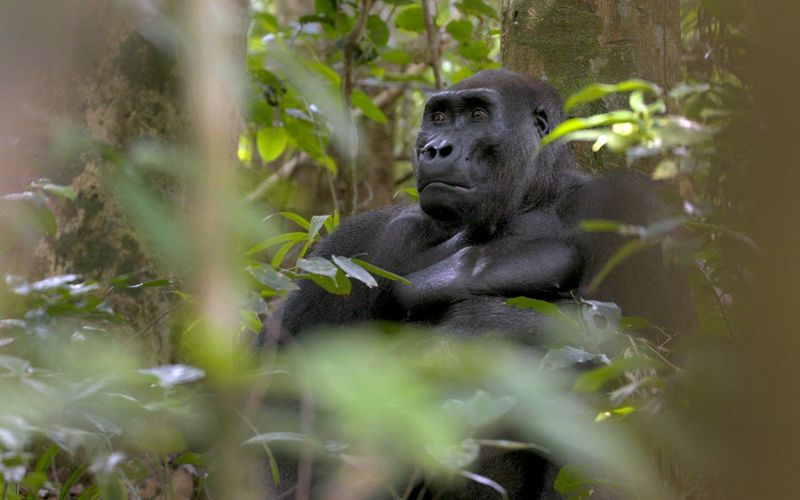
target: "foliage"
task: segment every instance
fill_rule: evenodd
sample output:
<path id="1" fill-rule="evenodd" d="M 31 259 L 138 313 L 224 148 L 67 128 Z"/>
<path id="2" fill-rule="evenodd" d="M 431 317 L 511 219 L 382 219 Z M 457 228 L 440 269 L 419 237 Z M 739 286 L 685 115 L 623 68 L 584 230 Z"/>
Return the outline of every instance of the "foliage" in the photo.
<path id="1" fill-rule="evenodd" d="M 580 300 L 552 303 L 521 297 L 507 301 L 512 306 L 533 309 L 549 319 L 553 336 L 543 355 L 490 340 L 463 342 L 388 325 L 365 331 L 321 332 L 304 347 L 270 351 L 264 360 L 247 348 L 227 350 L 207 341 L 208 314 L 189 292 L 197 250 L 173 192 L 154 188 L 154 184 L 186 186 L 194 175 L 192 154 L 173 145 L 141 140 L 122 151 L 97 143 L 94 151 L 115 167 L 110 191 L 166 266 L 164 277 L 141 281 L 135 273 L 98 282 L 68 273 L 30 282 L 8 271 L 0 292 L 0 496 L 13 499 L 38 497 L 120 498 L 171 495 L 181 472 L 188 475 L 193 497 L 205 497 L 207 485 L 222 468 L 219 448 L 229 439 L 236 449 L 262 454 L 279 482 L 273 448 L 303 454 L 312 449 L 329 462 L 346 465 L 374 480 L 364 495 L 386 491 L 401 499 L 424 471 L 431 480 L 471 480 L 505 494 L 504 486 L 468 470 L 482 448 L 531 449 L 565 464 L 554 486 L 568 498 L 587 498 L 598 488 L 626 496 L 652 498 L 696 490 L 697 477 L 681 468 L 673 413 L 683 394 L 682 370 L 675 365 L 673 335 L 642 318 L 624 317 L 614 304 Z M 363 3 L 316 0 L 312 11 L 297 19 L 284 19 L 272 1 L 254 1 L 247 39 L 247 111 L 238 149 L 238 179 L 245 201 L 223 205 L 225 226 L 214 233 L 237 247 L 233 279 L 248 284 L 235 298 L 239 306 L 238 340 L 248 348 L 284 296 L 306 279 L 334 294 L 349 294 L 354 286 L 404 279 L 355 255 L 313 257 L 313 246 L 338 227 L 340 215 L 367 207 L 359 197 L 358 147 L 368 126 L 392 127 L 390 191 L 416 195 L 406 184 L 411 166 L 406 156 L 424 94 L 443 82 L 455 82 L 481 69 L 497 67 L 499 14 L 492 3 L 479 0 L 440 1 L 434 15 L 435 33 L 428 32 L 419 2 L 402 0 Z M 684 9 L 685 51 L 692 56 L 682 85 L 668 91 L 639 80 L 590 86 L 569 99 L 568 109 L 621 92 L 630 93 L 629 109 L 567 120 L 542 141 L 586 141 L 625 156 L 630 164 L 679 187 L 682 215 L 647 226 L 632 226 L 613 221 L 584 221 L 581 229 L 636 237 L 609 260 L 598 281 L 623 259 L 643 248 L 660 244 L 673 258 L 698 262 L 695 288 L 701 332 L 727 336 L 728 283 L 742 276 L 720 264 L 720 242 L 727 238 L 748 242 L 736 229 L 720 166 L 730 151 L 719 151 L 718 138 L 734 121 L 744 95 L 734 62 L 743 42 L 741 9 L 723 2 L 685 0 Z M 75 200 L 75 189 L 41 180 L 0 200 L 0 252 L 9 253 L 22 242 L 58 235 L 53 199 Z M 148 328 L 135 331 L 107 301 L 111 293 L 137 294 L 154 287 L 175 298 L 173 338 L 179 352 L 169 364 L 155 366 L 140 343 Z M 235 409 L 235 427 L 247 430 L 231 437 L 220 431 L 228 406 Z M 520 441 L 488 439 L 495 425 L 516 430 Z M 707 50 L 720 59 L 699 65 L 697 56 Z"/>

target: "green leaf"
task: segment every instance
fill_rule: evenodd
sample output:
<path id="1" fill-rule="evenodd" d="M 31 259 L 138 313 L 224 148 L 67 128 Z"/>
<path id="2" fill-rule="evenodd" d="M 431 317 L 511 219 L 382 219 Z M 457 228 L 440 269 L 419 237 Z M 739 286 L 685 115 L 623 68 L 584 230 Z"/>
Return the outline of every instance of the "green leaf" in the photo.
<path id="1" fill-rule="evenodd" d="M 590 232 L 604 232 L 617 233 L 624 225 L 622 222 L 613 220 L 597 219 L 588 219 L 586 220 L 581 220 L 578 226 L 581 231 Z"/>
<path id="2" fill-rule="evenodd" d="M 405 285 L 411 285 L 411 282 L 403 277 L 393 273 L 385 270 L 379 267 L 357 258 L 351 258 L 352 262 L 356 263 L 365 269 L 371 274 L 383 277 L 393 281 L 397 281 Z"/>
<path id="3" fill-rule="evenodd" d="M 333 262 L 343 270 L 348 277 L 359 280 L 370 288 L 378 287 L 377 281 L 361 266 L 351 260 L 350 258 L 333 255 L 332 258 Z"/>
<path id="4" fill-rule="evenodd" d="M 657 85 L 643 80 L 635 79 L 625 81 L 615 84 L 593 84 L 586 87 L 570 97 L 567 101 L 564 109 L 568 111 L 576 106 L 596 101 L 614 93 L 630 92 L 636 90 L 653 93 L 657 95 L 661 95 L 662 91 Z"/>
<path id="5" fill-rule="evenodd" d="M 289 220 L 294 222 L 306 230 L 310 229 L 310 224 L 308 220 L 301 216 L 295 213 L 287 211 L 283 211 L 285 212 L 280 212 L 280 215 Z"/>
<path id="6" fill-rule="evenodd" d="M 366 116 L 376 122 L 382 124 L 387 124 L 388 119 L 378 106 L 375 105 L 367 94 L 360 90 L 356 89 L 352 94 L 351 99 L 353 106 L 361 110 L 364 114 Z"/>
<path id="7" fill-rule="evenodd" d="M 308 259 L 298 259 L 297 264 L 300 269 L 314 275 L 318 275 L 327 276 L 335 279 L 339 270 L 333 263 L 322 257 L 312 257 Z"/>
<path id="8" fill-rule="evenodd" d="M 391 64 L 402 65 L 410 64 L 412 61 L 411 57 L 407 51 L 400 49 L 394 48 L 392 49 L 388 49 L 383 51 L 381 55 L 381 59 L 387 63 Z"/>
<path id="9" fill-rule="evenodd" d="M 410 5 L 399 8 L 395 18 L 395 25 L 399 28 L 414 32 L 421 33 L 425 31 L 424 20 L 422 10 L 419 5 Z"/>
<path id="10" fill-rule="evenodd" d="M 566 498 L 573 499 L 586 499 L 591 498 L 594 489 L 592 484 L 588 482 L 586 478 L 579 468 L 571 464 L 567 464 L 561 468 L 553 484 L 555 490 Z"/>
<path id="11" fill-rule="evenodd" d="M 526 309 L 531 309 L 541 314 L 560 319 L 573 320 L 557 307 L 554 303 L 546 301 L 524 297 L 516 297 L 506 301 L 506 304 L 515 307 Z"/>
<path id="12" fill-rule="evenodd" d="M 266 162 L 272 161 L 279 157 L 285 150 L 288 142 L 288 132 L 283 128 L 270 127 L 262 129 L 257 132 L 257 148 L 262 159 Z"/>
<path id="13" fill-rule="evenodd" d="M 289 241 L 284 244 L 276 251 L 271 260 L 270 263 L 273 268 L 279 268 L 282 264 L 285 257 L 291 249 L 295 247 L 300 242 L 293 241 Z"/>
<path id="14" fill-rule="evenodd" d="M 454 20 L 448 23 L 445 30 L 456 40 L 462 43 L 472 41 L 473 24 L 469 20 L 464 19 L 460 20 Z"/>
<path id="15" fill-rule="evenodd" d="M 457 9 L 465 14 L 469 15 L 486 16 L 494 19 L 498 19 L 497 11 L 482 0 L 463 0 L 456 4 Z"/>
<path id="16" fill-rule="evenodd" d="M 346 295 L 350 293 L 352 288 L 352 284 L 349 279 L 345 276 L 344 272 L 337 268 L 337 273 L 335 279 L 329 276 L 313 274 L 303 277 L 310 279 L 318 285 L 330 293 L 338 295 Z"/>
<path id="17" fill-rule="evenodd" d="M 280 272 L 275 270 L 268 266 L 261 265 L 259 266 L 253 266 L 246 268 L 247 272 L 255 278 L 258 282 L 275 290 L 284 291 L 290 291 L 298 289 L 298 288 L 291 278 Z"/>
<path id="18" fill-rule="evenodd" d="M 380 17 L 376 15 L 370 15 L 367 21 L 367 26 L 368 36 L 377 47 L 381 47 L 387 44 L 390 37 L 390 33 L 389 29 Z"/>
<path id="19" fill-rule="evenodd" d="M 417 189 L 415 188 L 407 188 L 400 190 L 395 193 L 394 197 L 401 193 L 405 193 L 406 194 L 415 200 L 419 200 L 419 193 Z"/>
<path id="20" fill-rule="evenodd" d="M 616 123 L 631 122 L 636 122 L 636 117 L 633 112 L 624 110 L 614 111 L 585 118 L 574 118 L 564 121 L 559 125 L 549 134 L 542 139 L 541 144 L 545 145 L 557 140 L 570 133 L 586 129 L 602 126 L 612 125 Z"/>
<path id="21" fill-rule="evenodd" d="M 639 357 L 615 359 L 611 364 L 603 366 L 582 374 L 574 383 L 573 390 L 580 393 L 594 392 L 602 388 L 619 377 L 627 371 L 642 369 L 649 369 L 658 368 L 662 366 L 660 362 L 651 358 Z"/>
<path id="22" fill-rule="evenodd" d="M 470 60 L 479 62 L 484 61 L 487 59 L 491 50 L 491 46 L 483 41 L 474 41 L 476 42 L 465 43 L 461 44 L 458 49 L 459 53 L 464 57 Z"/>
<path id="23" fill-rule="evenodd" d="M 330 216 L 327 215 L 323 216 L 313 216 L 310 222 L 310 226 L 307 235 L 307 240 L 303 247 L 299 253 L 297 258 L 301 259 L 305 256 L 315 239 L 327 220 Z"/>
<path id="24" fill-rule="evenodd" d="M 305 241 L 307 237 L 307 232 L 290 232 L 280 234 L 267 239 L 247 250 L 247 255 L 252 255 L 267 249 L 273 246 L 291 241 L 296 242 Z"/>

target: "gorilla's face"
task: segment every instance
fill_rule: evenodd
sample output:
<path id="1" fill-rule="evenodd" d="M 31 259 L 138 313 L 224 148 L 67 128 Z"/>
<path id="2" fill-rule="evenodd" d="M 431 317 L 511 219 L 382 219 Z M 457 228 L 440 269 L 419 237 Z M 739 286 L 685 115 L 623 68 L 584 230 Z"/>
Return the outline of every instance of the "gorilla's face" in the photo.
<path id="1" fill-rule="evenodd" d="M 563 161 L 568 165 L 571 153 L 550 148 L 548 154 L 539 154 L 539 141 L 560 121 L 563 102 L 555 89 L 545 82 L 507 71 L 485 70 L 444 91 L 431 96 L 427 102 L 413 155 L 421 209 L 432 218 L 460 227 L 467 227 L 470 234 L 478 238 L 490 236 L 520 212 L 548 196 L 553 187 L 558 185 L 557 164 Z"/>
<path id="2" fill-rule="evenodd" d="M 493 89 L 469 89 L 436 93 L 428 100 L 414 151 L 417 184 L 422 211 L 439 220 L 463 221 L 467 219 L 486 197 L 487 189 L 492 182 L 491 171 L 497 166 L 503 141 L 508 134 L 504 112 L 498 92 Z"/>

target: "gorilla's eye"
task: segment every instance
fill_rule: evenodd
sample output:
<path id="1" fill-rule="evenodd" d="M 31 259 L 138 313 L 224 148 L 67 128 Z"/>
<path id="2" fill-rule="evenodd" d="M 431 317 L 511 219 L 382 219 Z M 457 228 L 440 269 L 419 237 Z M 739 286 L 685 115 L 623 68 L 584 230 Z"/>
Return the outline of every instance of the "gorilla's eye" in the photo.
<path id="1" fill-rule="evenodd" d="M 485 109 L 481 108 L 477 108 L 472 111 L 471 115 L 472 119 L 477 120 L 482 120 L 488 118 L 488 113 Z"/>
<path id="2" fill-rule="evenodd" d="M 446 122 L 447 121 L 447 117 L 444 112 L 439 111 L 437 111 L 432 113 L 430 118 L 432 122 L 433 123 L 439 125 L 437 124 L 442 124 Z"/>

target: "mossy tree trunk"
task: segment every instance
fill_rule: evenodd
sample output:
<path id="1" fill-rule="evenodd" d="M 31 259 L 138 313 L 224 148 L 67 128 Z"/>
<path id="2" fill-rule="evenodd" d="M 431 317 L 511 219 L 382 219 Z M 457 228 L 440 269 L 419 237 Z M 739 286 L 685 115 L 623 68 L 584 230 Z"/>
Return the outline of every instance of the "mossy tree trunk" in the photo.
<path id="1" fill-rule="evenodd" d="M 504 0 L 502 15 L 502 61 L 506 68 L 547 79 L 566 97 L 588 84 L 598 82 L 611 83 L 633 78 L 640 78 L 652 81 L 665 88 L 673 86 L 679 77 L 681 44 L 680 35 L 680 4 L 678 0 Z M 612 97 L 587 112 L 599 112 L 625 106 L 624 99 Z M 579 155 L 581 163 L 590 168 L 599 168 L 598 159 L 581 151 Z"/>
<path id="2" fill-rule="evenodd" d="M 45 1 L 33 0 L 12 5 L 0 27 L 8 28 L 0 40 L 22 36 L 26 43 L 9 43 L 3 45 L 27 48 L 19 57 L 9 51 L 4 61 L 14 67 L 19 85 L 8 87 L 10 94 L 0 101 L 16 121 L 27 125 L 19 129 L 19 164 L 25 166 L 28 179 L 45 175 L 60 183 L 71 184 L 77 193 L 76 201 L 54 201 L 53 209 L 58 223 L 57 234 L 38 245 L 35 257 L 17 266 L 34 278 L 74 272 L 87 279 L 104 280 L 129 273 L 137 282 L 166 277 L 148 242 L 132 228 L 130 221 L 110 190 L 109 180 L 117 166 L 98 150 L 114 151 L 123 156 L 139 140 L 179 146 L 189 144 L 191 127 L 188 119 L 176 41 L 165 36 L 186 36 L 179 22 L 170 17 L 188 4 L 181 0 L 161 3 L 161 10 L 107 0 L 65 0 L 57 5 Z M 174 303 L 174 295 L 163 288 L 146 288 L 135 290 L 115 289 L 106 294 L 107 301 L 156 358 L 162 361 L 171 358 L 169 316 L 164 317 Z M 80 154 L 67 171 L 47 153 L 52 149 L 51 131 L 55 123 L 69 123 L 73 130 L 81 130 L 96 145 Z M 154 188 L 173 206 L 183 205 L 181 187 L 174 182 L 150 178 Z M 30 22 L 16 29 L 13 20 Z M 163 28 L 175 27 L 173 34 Z M 30 165 L 40 165 L 34 173 Z M 231 155 L 236 153 L 232 142 Z"/>

